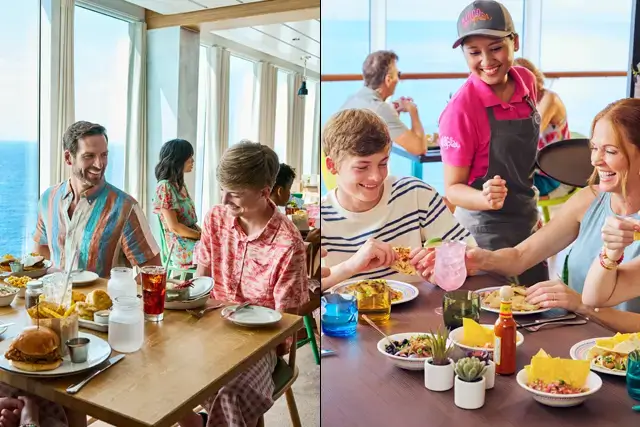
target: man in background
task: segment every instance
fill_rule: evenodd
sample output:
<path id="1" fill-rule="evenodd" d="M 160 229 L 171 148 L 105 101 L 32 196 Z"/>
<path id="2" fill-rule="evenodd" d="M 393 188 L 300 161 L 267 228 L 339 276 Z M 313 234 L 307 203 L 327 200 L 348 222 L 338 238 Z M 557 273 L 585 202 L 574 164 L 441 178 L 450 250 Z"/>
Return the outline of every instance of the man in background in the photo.
<path id="1" fill-rule="evenodd" d="M 410 98 L 401 98 L 395 102 L 395 106 L 385 101 L 393 95 L 401 75 L 397 67 L 398 55 L 391 51 L 377 51 L 368 55 L 363 65 L 364 87 L 349 98 L 341 107 L 340 111 L 348 109 L 369 109 L 376 113 L 386 122 L 392 140 L 411 154 L 418 155 L 424 154 L 427 150 L 427 141 L 423 127 L 419 117 L 417 106 Z M 411 126 L 410 130 L 401 120 L 399 116 L 400 112 L 407 112 L 411 118 Z"/>

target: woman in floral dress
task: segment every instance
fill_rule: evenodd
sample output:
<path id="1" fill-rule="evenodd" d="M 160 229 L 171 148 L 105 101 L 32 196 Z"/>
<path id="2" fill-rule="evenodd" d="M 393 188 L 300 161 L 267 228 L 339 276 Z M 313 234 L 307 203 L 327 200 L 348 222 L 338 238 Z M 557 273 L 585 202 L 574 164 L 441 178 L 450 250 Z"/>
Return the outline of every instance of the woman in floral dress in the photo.
<path id="1" fill-rule="evenodd" d="M 192 171 L 194 162 L 194 148 L 188 141 L 180 139 L 174 139 L 165 143 L 161 149 L 159 162 L 155 169 L 155 174 L 158 181 L 154 199 L 154 213 L 159 215 L 163 227 L 167 249 L 174 246 L 170 264 L 177 267 L 184 268 L 192 267 L 194 247 L 200 238 L 201 231 L 197 223 L 195 205 L 189 194 L 184 182 L 184 174 Z"/>

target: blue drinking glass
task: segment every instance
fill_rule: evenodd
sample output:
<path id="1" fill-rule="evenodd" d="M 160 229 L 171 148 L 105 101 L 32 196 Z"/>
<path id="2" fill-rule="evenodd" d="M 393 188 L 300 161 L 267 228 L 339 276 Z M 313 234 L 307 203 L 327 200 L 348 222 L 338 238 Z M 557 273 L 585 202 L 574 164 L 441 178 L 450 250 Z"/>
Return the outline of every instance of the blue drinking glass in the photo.
<path id="1" fill-rule="evenodd" d="M 636 400 L 640 400 L 640 350 L 635 350 L 628 354 L 627 365 L 627 376 L 626 374 L 627 391 L 630 397 Z"/>
<path id="2" fill-rule="evenodd" d="M 348 337 L 353 336 L 356 332 L 358 317 L 358 312 L 356 299 L 355 295 L 347 294 L 337 294 L 322 295 L 321 302 L 321 325 L 323 333 L 328 336 L 335 337 Z"/>

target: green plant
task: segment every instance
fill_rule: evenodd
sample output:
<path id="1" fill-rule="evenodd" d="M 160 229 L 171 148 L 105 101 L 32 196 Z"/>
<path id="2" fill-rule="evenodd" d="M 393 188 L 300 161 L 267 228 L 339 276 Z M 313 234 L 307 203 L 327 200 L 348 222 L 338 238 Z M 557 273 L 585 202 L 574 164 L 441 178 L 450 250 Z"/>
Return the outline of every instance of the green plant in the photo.
<path id="1" fill-rule="evenodd" d="M 435 332 L 431 332 L 428 341 L 430 345 L 432 359 L 431 364 L 439 366 L 444 366 L 449 364 L 449 356 L 453 348 L 453 344 L 448 341 L 449 331 L 445 328 L 441 328 Z"/>
<path id="2" fill-rule="evenodd" d="M 455 366 L 455 372 L 458 377 L 463 381 L 468 382 L 474 382 L 479 380 L 485 372 L 487 367 L 484 362 L 479 359 L 475 357 L 466 357 L 459 360 L 458 361 Z"/>

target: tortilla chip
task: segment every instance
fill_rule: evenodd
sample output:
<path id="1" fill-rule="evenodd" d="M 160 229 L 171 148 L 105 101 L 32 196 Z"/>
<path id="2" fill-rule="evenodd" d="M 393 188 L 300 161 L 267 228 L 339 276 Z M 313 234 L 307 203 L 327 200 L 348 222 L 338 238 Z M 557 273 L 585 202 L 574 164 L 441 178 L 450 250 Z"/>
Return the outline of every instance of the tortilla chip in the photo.
<path id="1" fill-rule="evenodd" d="M 493 329 L 489 329 L 479 324 L 472 319 L 467 318 L 463 318 L 463 333 L 462 344 L 472 347 L 485 347 L 493 344 L 494 336 Z"/>
<path id="2" fill-rule="evenodd" d="M 527 373 L 528 381 L 531 382 L 541 379 L 543 383 L 548 384 L 559 381 L 563 381 L 573 387 L 581 388 L 585 386 L 590 369 L 590 362 L 586 360 L 578 360 L 555 358 L 549 355 L 541 349 L 531 360 L 531 364 L 524 367 Z"/>
<path id="3" fill-rule="evenodd" d="M 410 275 L 416 275 L 418 274 L 414 266 L 410 262 L 410 256 L 411 248 L 407 247 L 394 247 L 394 249 L 398 255 L 398 257 L 394 263 L 389 267 L 392 269 L 400 273 Z"/>

